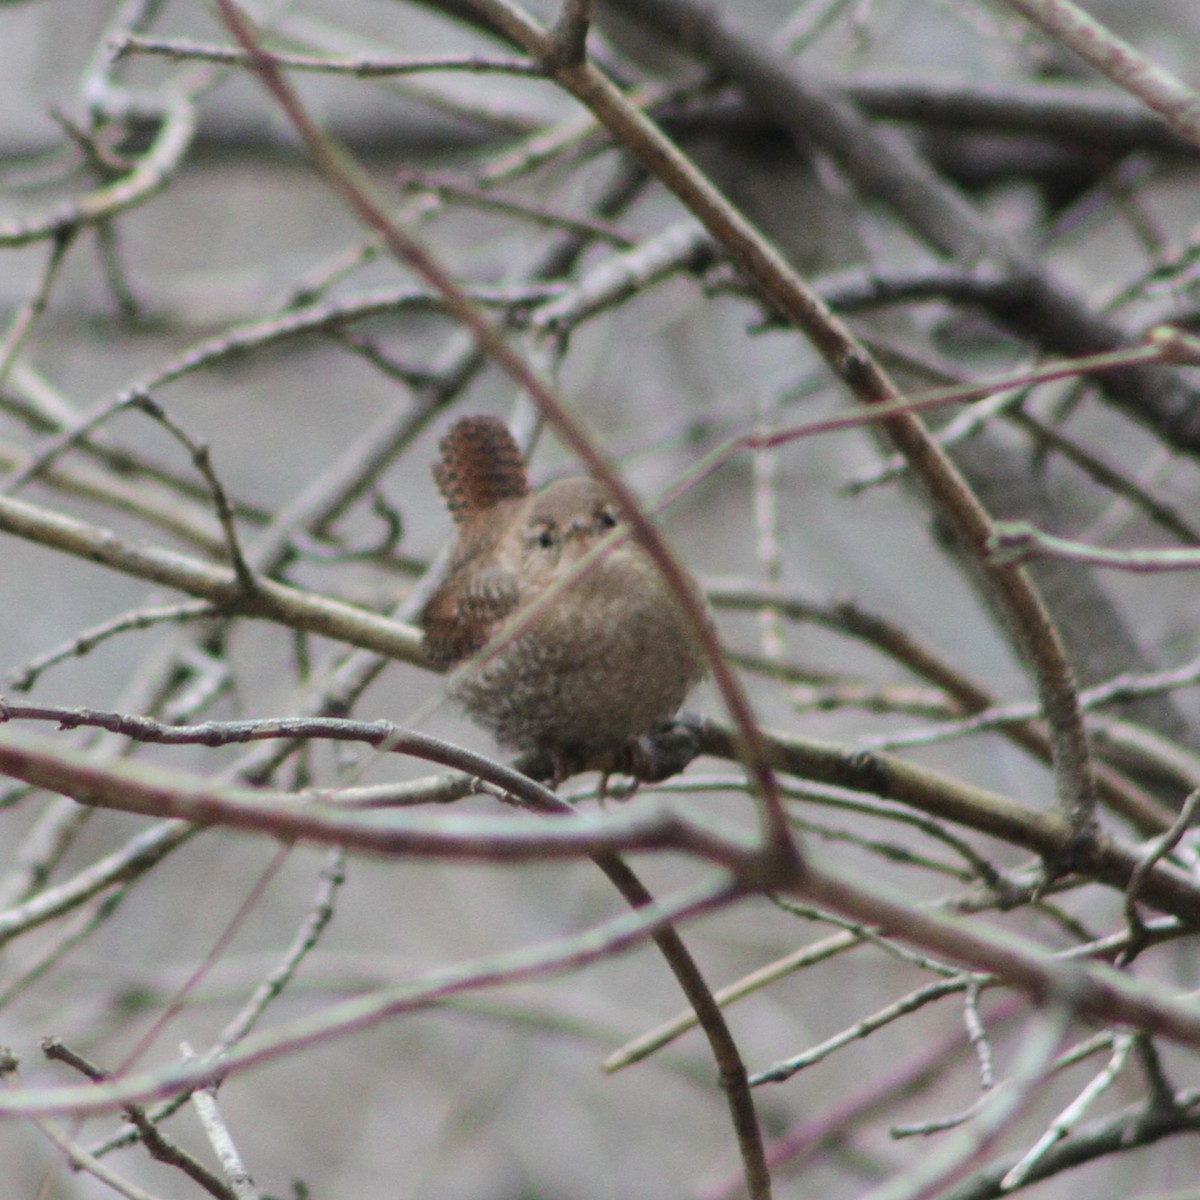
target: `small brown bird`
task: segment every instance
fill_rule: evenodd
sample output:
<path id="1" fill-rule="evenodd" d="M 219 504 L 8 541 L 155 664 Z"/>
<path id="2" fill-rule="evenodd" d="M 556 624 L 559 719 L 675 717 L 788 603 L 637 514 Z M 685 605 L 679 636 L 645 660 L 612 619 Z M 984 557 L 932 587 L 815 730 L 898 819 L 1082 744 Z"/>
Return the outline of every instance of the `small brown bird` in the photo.
<path id="1" fill-rule="evenodd" d="M 440 444 L 441 458 L 433 475 L 459 530 L 447 576 L 421 615 L 429 657 L 438 665 L 452 666 L 482 650 L 518 613 L 553 585 L 568 581 L 514 636 L 498 637 L 496 648 L 456 684 L 453 695 L 507 748 L 546 752 L 559 779 L 601 756 L 615 754 L 675 715 L 690 688 L 706 673 L 702 649 L 678 602 L 647 555 L 630 540 L 613 547 L 568 580 L 579 561 L 623 521 L 608 492 L 588 477 L 562 479 L 531 493 L 520 451 L 503 422 L 483 416 L 460 419 Z"/>

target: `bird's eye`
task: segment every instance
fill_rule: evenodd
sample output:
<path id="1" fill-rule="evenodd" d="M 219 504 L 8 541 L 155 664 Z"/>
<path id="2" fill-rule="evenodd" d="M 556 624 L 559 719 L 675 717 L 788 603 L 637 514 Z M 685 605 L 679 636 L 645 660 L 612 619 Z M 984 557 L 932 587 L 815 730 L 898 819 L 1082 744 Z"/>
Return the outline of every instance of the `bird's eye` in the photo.
<path id="1" fill-rule="evenodd" d="M 537 543 L 540 548 L 547 550 L 553 547 L 555 541 L 552 530 L 548 527 L 542 529 L 537 537 Z"/>
<path id="2" fill-rule="evenodd" d="M 617 525 L 617 517 L 614 511 L 610 509 L 603 509 L 598 515 L 598 520 L 601 527 L 611 529 Z"/>

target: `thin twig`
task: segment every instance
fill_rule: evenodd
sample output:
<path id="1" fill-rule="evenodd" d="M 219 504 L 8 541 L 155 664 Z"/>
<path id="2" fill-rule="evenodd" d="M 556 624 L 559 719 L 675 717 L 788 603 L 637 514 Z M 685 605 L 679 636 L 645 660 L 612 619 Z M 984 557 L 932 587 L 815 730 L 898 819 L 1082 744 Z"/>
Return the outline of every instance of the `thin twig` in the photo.
<path id="1" fill-rule="evenodd" d="M 134 383 L 113 398 L 102 400 L 55 436 L 6 483 L 5 491 L 14 493 L 50 467 L 70 449 L 85 440 L 120 413 L 138 405 L 143 396 L 225 360 L 253 350 L 262 350 L 292 339 L 342 328 L 347 324 L 384 313 L 411 309 L 446 310 L 444 298 L 427 289 L 404 286 L 371 290 L 349 297 L 289 308 L 271 317 L 239 325 L 195 344 L 150 375 Z M 475 288 L 471 299 L 484 306 L 506 308 L 545 299 L 560 290 L 548 285 L 516 289 Z"/>
<path id="2" fill-rule="evenodd" d="M 1141 549 L 1122 551 L 1093 546 L 1052 535 L 1026 521 L 997 522 L 988 545 L 989 557 L 996 563 L 1019 563 L 1035 556 L 1048 557 L 1093 566 L 1145 573 L 1200 569 L 1200 549 Z"/>
<path id="3" fill-rule="evenodd" d="M 910 731 L 861 739 L 858 744 L 867 749 L 893 749 L 929 744 L 956 737 L 999 729 L 1035 719 L 1040 712 L 1036 701 L 1018 701 L 983 709 L 973 715 Z M 1200 685 L 1200 657 L 1171 668 L 1142 674 L 1125 674 L 1082 690 L 1079 695 L 1081 709 L 1088 714 L 1111 704 L 1120 704 L 1136 698 L 1157 695 Z"/>
<path id="4" fill-rule="evenodd" d="M 753 1074 L 750 1079 L 751 1086 L 784 1082 L 799 1072 L 822 1061 L 837 1051 L 948 995 L 964 991 L 971 982 L 966 974 L 959 973 L 932 984 L 916 989 L 801 1053 L 779 1061 Z"/>
<path id="5" fill-rule="evenodd" d="M 1070 1012 L 1065 1010 L 1051 1015 L 1035 1014 L 1012 1073 L 1002 1085 L 987 1093 L 972 1122 L 955 1137 L 946 1140 L 907 1169 L 867 1194 L 864 1200 L 929 1200 L 942 1194 L 945 1184 L 958 1177 L 968 1165 L 982 1158 L 1006 1130 L 1022 1116 L 1031 1096 L 1053 1070 L 1053 1059 L 1070 1023 Z"/>
<path id="6" fill-rule="evenodd" d="M 1145 925 L 1138 910 L 1137 901 L 1146 879 L 1153 867 L 1175 848 L 1192 825 L 1200 808 L 1200 788 L 1190 793 L 1182 806 L 1177 820 L 1172 827 L 1148 847 L 1145 856 L 1132 873 L 1126 890 L 1125 903 L 1125 914 L 1130 933 L 1130 943 L 1117 962 L 1119 966 L 1126 966 L 1138 955 L 1145 944 Z"/>
<path id="7" fill-rule="evenodd" d="M 1117 1079 L 1124 1068 L 1134 1044 L 1136 1034 L 1123 1033 L 1115 1036 L 1112 1054 L 1104 1069 L 1094 1077 L 1072 1102 L 1056 1116 L 1044 1134 L 1017 1164 L 1008 1170 L 1000 1182 L 1002 1192 L 1014 1191 L 1024 1184 L 1051 1148 L 1066 1137 L 1083 1118 L 1089 1108 Z"/>
<path id="8" fill-rule="evenodd" d="M 1095 67 L 1120 87 L 1130 92 L 1163 117 L 1179 136 L 1200 148 L 1200 96 L 1166 69 L 1153 63 L 1127 42 L 1069 0 L 1004 0 L 1008 5 Z"/>
<path id="9" fill-rule="evenodd" d="M 169 94 L 163 100 L 159 130 L 150 146 L 128 175 L 77 199 L 68 201 L 50 212 L 0 223 L 0 248 L 16 247 L 59 236 L 62 231 L 99 223 L 145 202 L 168 185 L 174 177 L 191 143 L 195 128 L 195 112 L 191 98 L 183 94 Z"/>
<path id="10" fill-rule="evenodd" d="M 135 544 L 118 538 L 113 532 L 16 499 L 0 496 L 0 530 L 150 582 L 173 588 L 211 602 L 228 614 L 268 619 L 295 628 L 330 636 L 403 660 L 425 663 L 421 636 L 417 630 L 344 603 L 259 577 L 249 595 L 242 587 L 235 572 L 168 551 Z"/>
<path id="11" fill-rule="evenodd" d="M 36 323 L 45 311 L 54 283 L 78 232 L 77 228 L 68 227 L 58 231 L 51 241 L 49 255 L 40 275 L 37 286 L 32 296 L 20 308 L 14 317 L 0 345 L 0 390 L 4 389 L 12 368 Z"/>
<path id="12" fill-rule="evenodd" d="M 541 68 L 525 59 L 500 59 L 469 55 L 447 55 L 423 57 L 391 58 L 362 55 L 350 59 L 288 53 L 260 48 L 256 56 L 239 47 L 210 45 L 185 39 L 151 38 L 133 35 L 124 35 L 111 40 L 109 44 L 116 59 L 132 54 L 165 57 L 173 61 L 192 60 L 244 67 L 254 67 L 261 58 L 268 57 L 278 67 L 290 70 L 349 75 L 366 78 L 383 77 L 440 71 L 537 76 L 544 74 Z"/>
<path id="13" fill-rule="evenodd" d="M 137 1104 L 128 1104 L 122 1109 L 133 1127 L 138 1133 L 150 1156 L 157 1161 L 176 1167 L 218 1200 L 240 1200 L 228 1185 L 185 1150 L 163 1134 L 147 1117 L 145 1108 Z M 67 1046 L 59 1038 L 47 1037 L 42 1040 L 42 1049 L 47 1058 L 66 1063 L 96 1084 L 112 1079 L 110 1073 L 96 1066 L 77 1051 Z"/>
<path id="14" fill-rule="evenodd" d="M 496 181 L 489 180 L 487 190 L 447 177 L 405 168 L 398 176 L 399 185 L 405 189 L 432 193 L 445 201 L 456 202 L 483 212 L 494 212 L 515 217 L 548 227 L 574 232 L 621 249 L 628 249 L 635 245 L 636 238 L 606 222 L 584 218 L 553 210 L 532 202 L 501 197 L 490 191 Z"/>
<path id="15" fill-rule="evenodd" d="M 345 852 L 338 846 L 330 850 L 320 874 L 319 888 L 313 906 L 278 964 L 261 983 L 239 1013 L 224 1027 L 214 1044 L 211 1056 L 218 1057 L 245 1038 L 260 1020 L 266 1009 L 284 990 L 305 958 L 315 947 L 333 916 L 336 896 L 345 879 Z"/>
<path id="16" fill-rule="evenodd" d="M 248 596 L 257 590 L 257 578 L 244 557 L 234 521 L 234 513 L 224 488 L 212 465 L 209 447 L 194 440 L 149 394 L 140 392 L 132 397 L 132 407 L 148 416 L 169 432 L 190 454 L 193 464 L 204 479 L 210 491 L 217 517 L 225 534 L 227 552 L 240 588 Z"/>
<path id="17" fill-rule="evenodd" d="M 86 1171 L 126 1200 L 158 1200 L 154 1196 L 116 1173 L 75 1142 L 70 1135 L 55 1122 L 44 1118 L 35 1120 L 35 1126 L 64 1156 L 66 1160 L 79 1169 Z M 12 1090 L 17 1081 L 18 1063 L 16 1058 L 7 1047 L 0 1047 L 0 1093 Z"/>
<path id="18" fill-rule="evenodd" d="M 211 1083 L 198 1088 L 192 1095 L 193 1103 L 210 1145 L 219 1161 L 230 1192 L 239 1200 L 261 1200 L 259 1193 L 223 1118 L 216 1097 L 216 1085 Z M 188 1043 L 182 1042 L 181 1051 L 184 1063 L 193 1064 L 199 1060 Z"/>
<path id="19" fill-rule="evenodd" d="M 121 615 L 76 635 L 66 644 L 12 668 L 8 675 L 15 690 L 25 692 L 31 690 L 41 675 L 51 667 L 69 658 L 85 656 L 104 641 L 125 632 L 146 630 L 166 623 L 181 624 L 215 615 L 219 610 L 208 601 L 190 601 L 177 604 L 138 609 Z"/>
<path id="20" fill-rule="evenodd" d="M 582 933 L 478 961 L 439 968 L 411 981 L 390 985 L 365 996 L 340 1001 L 315 1014 L 300 1017 L 249 1037 L 229 1051 L 217 1066 L 207 1062 L 170 1066 L 96 1086 L 28 1089 L 0 1095 L 0 1112 L 42 1115 L 59 1112 L 94 1113 L 199 1086 L 224 1075 L 365 1029 L 401 1013 L 425 1008 L 439 1000 L 490 986 L 505 985 L 579 969 L 646 941 L 655 929 L 726 906 L 740 892 L 723 872 L 666 900 L 659 900 L 596 925 Z"/>

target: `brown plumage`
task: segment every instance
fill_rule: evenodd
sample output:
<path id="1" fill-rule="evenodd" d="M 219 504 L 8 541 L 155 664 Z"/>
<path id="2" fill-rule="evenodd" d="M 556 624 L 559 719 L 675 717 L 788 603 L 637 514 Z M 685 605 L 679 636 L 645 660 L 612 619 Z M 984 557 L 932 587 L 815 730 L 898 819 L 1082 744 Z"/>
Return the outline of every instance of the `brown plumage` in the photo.
<path id="1" fill-rule="evenodd" d="M 699 644 L 677 601 L 648 557 L 630 540 L 611 548 L 572 577 L 574 566 L 622 522 L 617 508 L 604 489 L 587 477 L 559 480 L 531 493 L 521 453 L 502 422 L 480 416 L 461 419 L 443 441 L 434 476 L 458 527 L 458 535 L 446 579 L 426 606 L 422 617 L 429 657 L 444 667 L 460 663 L 496 641 L 496 647 L 458 681 L 453 694 L 506 747 L 547 751 L 560 765 L 615 751 L 675 715 L 691 687 L 705 674 L 705 662 Z M 519 611 L 557 584 L 561 590 L 522 625 Z M 517 618 L 516 635 L 504 628 Z"/>
<path id="2" fill-rule="evenodd" d="M 495 505 L 500 500 L 521 498 L 529 492 L 523 457 L 506 426 L 496 418 L 478 416 L 465 418 L 457 422 L 439 444 L 441 459 L 433 468 L 434 479 L 456 523 L 461 523 L 466 515 L 480 512 Z"/>

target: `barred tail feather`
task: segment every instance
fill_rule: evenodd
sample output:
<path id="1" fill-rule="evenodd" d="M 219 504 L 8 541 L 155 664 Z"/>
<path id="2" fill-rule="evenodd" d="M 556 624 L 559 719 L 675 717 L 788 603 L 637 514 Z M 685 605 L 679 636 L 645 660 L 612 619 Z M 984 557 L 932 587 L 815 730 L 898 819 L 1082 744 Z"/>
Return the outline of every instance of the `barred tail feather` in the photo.
<path id="1" fill-rule="evenodd" d="M 498 419 L 484 416 L 460 418 L 440 443 L 441 460 L 433 469 L 434 479 L 456 523 L 491 507 L 502 500 L 519 498 L 528 494 L 529 489 L 523 457 L 505 424 Z"/>

